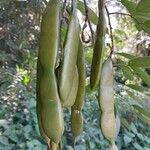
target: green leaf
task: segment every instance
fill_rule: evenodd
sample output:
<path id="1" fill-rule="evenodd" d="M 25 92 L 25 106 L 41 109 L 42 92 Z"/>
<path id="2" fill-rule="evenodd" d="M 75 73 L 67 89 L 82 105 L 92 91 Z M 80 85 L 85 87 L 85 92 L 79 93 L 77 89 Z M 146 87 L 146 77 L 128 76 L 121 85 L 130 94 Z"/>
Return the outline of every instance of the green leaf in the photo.
<path id="1" fill-rule="evenodd" d="M 139 57 L 132 59 L 128 62 L 129 66 L 143 67 L 145 68 L 150 67 L 150 56 L 145 56 L 143 57 Z"/>
<path id="2" fill-rule="evenodd" d="M 148 0 L 141 0 L 138 4 L 136 8 L 137 13 L 138 12 L 141 12 L 150 13 L 150 1 Z"/>
<path id="3" fill-rule="evenodd" d="M 144 22 L 142 30 L 143 29 L 146 33 L 150 33 L 150 20 L 148 20 Z"/>
<path id="4" fill-rule="evenodd" d="M 131 15 L 135 14 L 136 8 L 136 3 L 126 0 L 121 0 L 122 3 L 127 9 Z"/>
<path id="5" fill-rule="evenodd" d="M 132 106 L 142 114 L 149 118 L 150 120 L 150 110 L 145 108 L 140 107 L 136 105 L 134 105 Z"/>
<path id="6" fill-rule="evenodd" d="M 30 81 L 30 76 L 27 74 L 26 73 L 23 77 L 23 80 L 22 81 L 24 85 L 28 85 Z"/>
<path id="7" fill-rule="evenodd" d="M 133 74 L 130 68 L 127 66 L 120 65 L 121 71 L 122 69 L 123 75 L 124 75 L 126 79 L 133 80 Z"/>
<path id="8" fill-rule="evenodd" d="M 139 31 L 143 30 L 147 33 L 150 33 L 150 8 L 149 10 L 150 6 L 150 1 L 148 0 L 142 0 L 137 4 L 133 2 L 126 0 L 122 0 L 122 4 L 126 7 L 130 14 L 131 14 L 136 26 Z"/>
<path id="9" fill-rule="evenodd" d="M 138 16 L 140 15 L 134 16 L 135 20 L 134 18 L 136 29 L 137 27 L 138 31 L 142 31 L 142 30 L 147 33 L 150 33 L 150 16 L 146 16 L 147 15 L 143 14 L 144 16 Z"/>
<path id="10" fill-rule="evenodd" d="M 90 95 L 91 94 L 90 85 L 89 83 L 87 86 L 86 84 L 86 91 L 87 95 Z"/>
<path id="11" fill-rule="evenodd" d="M 126 65 L 126 64 L 123 60 L 119 59 L 117 59 L 117 64 L 120 65 Z"/>
<path id="12" fill-rule="evenodd" d="M 87 6 L 88 10 L 88 13 L 90 20 L 93 24 L 97 24 L 98 18 L 95 12 Z M 77 5 L 78 9 L 82 12 L 81 13 L 85 14 L 85 10 L 84 3 L 82 1 L 78 0 Z"/>
<path id="13" fill-rule="evenodd" d="M 128 122 L 125 118 L 121 118 L 121 124 L 129 130 L 130 130 L 130 126 Z"/>
<path id="14" fill-rule="evenodd" d="M 140 120 L 149 125 L 150 125 L 150 118 L 149 118 L 145 116 L 140 113 L 138 113 L 137 116 Z"/>
<path id="15" fill-rule="evenodd" d="M 140 68 L 136 67 L 131 66 L 133 67 L 132 68 L 137 75 L 150 87 L 150 76 L 144 71 Z"/>
<path id="16" fill-rule="evenodd" d="M 149 20 L 150 18 L 150 14 L 140 12 L 136 12 L 135 17 L 134 15 L 135 20 L 134 18 L 135 23 L 140 24 L 142 25 L 143 23 L 144 22 Z"/>
<path id="17" fill-rule="evenodd" d="M 142 93 L 144 92 L 144 88 L 141 86 L 133 84 L 129 84 L 125 85 L 128 86 L 128 87 L 139 92 L 143 92 Z"/>
<path id="18" fill-rule="evenodd" d="M 116 54 L 124 57 L 128 59 L 133 59 L 137 57 L 133 54 L 130 54 L 122 52 L 123 53 L 116 53 Z"/>
<path id="19" fill-rule="evenodd" d="M 135 94 L 133 92 L 126 90 L 127 94 L 134 100 L 142 101 L 141 100 L 139 97 L 135 96 Z"/>

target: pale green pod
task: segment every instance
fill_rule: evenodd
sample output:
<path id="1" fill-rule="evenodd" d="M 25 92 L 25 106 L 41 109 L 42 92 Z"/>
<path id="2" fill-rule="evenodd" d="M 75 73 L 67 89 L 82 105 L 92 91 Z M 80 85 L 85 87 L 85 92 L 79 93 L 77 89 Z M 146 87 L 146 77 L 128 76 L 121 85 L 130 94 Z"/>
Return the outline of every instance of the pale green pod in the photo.
<path id="1" fill-rule="evenodd" d="M 77 110 L 73 110 L 72 108 L 71 117 L 71 131 L 74 137 L 76 137 L 80 135 L 82 133 L 83 129 L 83 116 L 81 112 Z"/>
<path id="2" fill-rule="evenodd" d="M 100 82 L 99 95 L 99 102 L 101 109 L 102 113 L 101 118 L 101 128 L 102 132 L 106 139 L 108 139 L 112 145 L 110 146 L 110 150 L 116 150 L 116 148 L 117 148 L 115 144 L 116 134 L 117 130 L 116 129 L 116 122 L 114 110 L 114 102 L 113 85 L 113 67 L 111 58 L 108 58 L 103 64 L 102 69 Z"/>
<path id="3" fill-rule="evenodd" d="M 77 110 L 81 111 L 82 107 L 83 109 L 84 101 L 85 94 L 86 80 L 85 65 L 85 56 L 83 46 L 81 40 L 79 42 L 78 54 L 77 61 L 77 65 L 79 77 L 79 81 L 77 94 L 75 102 L 72 108 L 75 110 Z"/>
<path id="4" fill-rule="evenodd" d="M 54 70 L 55 70 L 55 66 L 57 58 L 57 54 L 59 45 L 59 27 L 60 21 L 59 17 L 60 9 L 60 4 L 59 0 L 51 0 L 47 6 L 42 18 L 41 29 L 40 40 L 40 44 L 38 58 L 38 63 L 41 67 L 42 73 L 38 71 L 37 74 L 37 110 L 39 121 L 39 125 L 42 130 L 41 131 L 42 135 L 44 133 L 48 138 L 51 141 L 57 144 L 61 139 L 64 129 L 64 124 L 62 107 L 60 101 L 60 99 L 58 93 L 56 78 Z M 44 138 L 47 140 L 45 137 Z"/>
<path id="5" fill-rule="evenodd" d="M 72 86 L 69 94 L 66 100 L 64 101 L 63 106 L 65 107 L 69 107 L 73 106 L 73 105 L 75 102 L 77 94 L 79 81 L 79 78 L 77 66 L 75 66 L 74 71 L 73 85 Z"/>
<path id="6" fill-rule="evenodd" d="M 80 29 L 79 24 L 79 22 L 77 16 L 77 10 L 76 1 L 74 1 L 74 5 L 72 14 L 71 16 L 71 20 L 69 26 L 66 42 L 64 50 L 64 57 L 62 65 L 61 74 L 60 72 L 60 77 L 59 92 L 62 103 L 63 105 L 67 99 L 67 98 L 69 95 L 70 94 L 73 83 L 74 75 L 74 67 L 76 66 L 78 50 L 79 36 Z"/>
<path id="7" fill-rule="evenodd" d="M 105 2 L 104 0 L 100 0 L 98 5 L 99 7 L 99 17 L 97 26 L 96 37 L 96 41 L 94 45 L 93 54 L 91 69 L 90 82 L 91 91 L 92 90 L 94 90 L 99 84 L 100 79 L 101 75 L 101 71 L 103 60 L 103 55 L 105 47 L 105 32 L 106 28 L 105 19 L 104 10 Z"/>

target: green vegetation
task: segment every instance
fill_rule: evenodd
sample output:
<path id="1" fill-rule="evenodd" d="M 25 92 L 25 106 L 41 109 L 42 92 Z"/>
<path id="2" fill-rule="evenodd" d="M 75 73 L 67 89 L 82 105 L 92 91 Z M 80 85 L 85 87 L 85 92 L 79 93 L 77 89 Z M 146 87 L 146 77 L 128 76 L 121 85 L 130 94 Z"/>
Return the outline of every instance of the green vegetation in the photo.
<path id="1" fill-rule="evenodd" d="M 47 145 L 41 137 L 38 127 L 36 109 L 36 72 L 37 54 L 39 46 L 40 24 L 43 11 L 46 5 L 46 0 L 18 1 L 12 1 L 4 0 L 0 2 L 0 109 L 0 150 L 42 150 L 47 149 Z M 117 129 L 119 133 L 116 140 L 116 144 L 119 150 L 149 150 L 150 144 L 150 94 L 150 52 L 149 54 L 150 48 L 149 36 L 150 30 L 150 0 L 141 0 L 138 4 L 136 0 L 122 0 L 121 2 L 116 0 L 114 4 L 118 6 L 118 14 L 116 13 L 110 15 L 110 19 L 116 18 L 118 24 L 113 31 L 113 36 L 115 49 L 115 53 L 113 54 L 114 78 L 114 89 L 115 113 L 117 116 L 116 122 Z M 100 124 L 99 119 L 101 116 L 101 112 L 99 111 L 98 96 L 98 90 L 96 89 L 91 93 L 89 78 L 93 52 L 93 45 L 84 43 L 85 56 L 86 62 L 86 72 L 87 76 L 86 81 L 86 90 L 85 103 L 82 112 L 84 120 L 83 132 L 76 138 L 75 146 L 76 150 L 104 150 L 108 149 L 109 143 L 103 135 L 99 125 Z M 73 150 L 74 142 L 74 138 L 71 132 L 71 124 L 70 120 L 71 114 L 71 110 L 67 108 L 64 109 L 65 131 L 62 140 L 62 150 Z M 98 18 L 94 10 L 90 6 L 93 1 L 89 1 L 89 17 L 92 23 L 93 30 L 95 35 L 94 25 L 97 21 Z M 67 14 L 63 19 L 62 31 L 63 35 L 62 39 L 65 40 L 66 29 L 70 8 L 67 4 Z M 111 41 L 110 43 L 106 36 L 104 58 L 105 60 L 110 52 Z M 82 1 L 78 1 L 78 8 L 85 16 L 84 4 Z M 112 2 L 108 0 L 107 4 L 108 8 L 112 6 Z M 109 26 L 107 24 L 106 35 L 108 37 Z M 121 14 L 122 9 L 128 15 Z M 128 52 L 124 51 L 126 48 Z"/>

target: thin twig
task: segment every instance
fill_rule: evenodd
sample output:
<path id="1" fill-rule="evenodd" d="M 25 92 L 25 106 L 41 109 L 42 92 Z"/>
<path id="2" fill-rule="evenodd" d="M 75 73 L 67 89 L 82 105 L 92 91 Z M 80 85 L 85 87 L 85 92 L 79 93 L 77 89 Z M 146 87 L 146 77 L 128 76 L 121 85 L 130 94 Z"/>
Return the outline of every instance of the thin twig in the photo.
<path id="1" fill-rule="evenodd" d="M 94 40 L 92 27 L 89 17 L 88 12 L 88 8 L 86 2 L 86 0 L 84 0 L 85 12 L 85 23 L 87 21 L 89 25 L 90 30 L 92 39 L 92 43 L 94 43 Z"/>
<path id="2" fill-rule="evenodd" d="M 113 29 L 111 24 L 110 15 L 110 14 L 107 7 L 105 5 L 105 9 L 107 13 L 108 21 L 110 32 L 111 44 L 111 48 L 110 57 L 111 57 L 114 51 L 114 42 L 112 29 Z"/>
<path id="3" fill-rule="evenodd" d="M 130 14 L 119 12 L 111 12 L 113 13 L 109 13 L 109 15 L 125 15 L 130 17 L 134 20 L 136 20 L 134 21 L 138 23 L 136 24 L 144 25 L 144 22 L 139 22 L 139 20 Z M 144 30 L 145 30 L 143 27 L 143 26 L 140 27 Z"/>

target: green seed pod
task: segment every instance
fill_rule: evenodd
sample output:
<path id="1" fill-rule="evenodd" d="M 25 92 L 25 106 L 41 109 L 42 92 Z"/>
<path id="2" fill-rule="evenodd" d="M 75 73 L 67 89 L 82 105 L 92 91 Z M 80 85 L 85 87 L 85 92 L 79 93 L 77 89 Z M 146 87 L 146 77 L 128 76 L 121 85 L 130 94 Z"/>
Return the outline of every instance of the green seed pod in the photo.
<path id="1" fill-rule="evenodd" d="M 111 58 L 108 58 L 104 63 L 102 67 L 101 78 L 100 82 L 99 97 L 99 102 L 101 109 L 102 113 L 101 118 L 101 129 L 103 134 L 110 142 L 112 144 L 111 147 L 112 150 L 114 149 L 115 150 L 116 145 L 115 147 L 116 130 L 116 123 L 114 110 L 114 106 L 113 89 L 113 67 Z"/>
<path id="2" fill-rule="evenodd" d="M 113 68 L 111 59 L 109 59 L 105 61 L 102 68 L 101 77 L 100 85 L 99 94 L 100 97 L 99 100 L 102 112 L 114 112 L 114 106 L 113 93 L 114 95 L 113 90 Z"/>
<path id="3" fill-rule="evenodd" d="M 63 112 L 62 109 L 58 93 L 57 84 L 55 74 L 55 66 L 57 57 L 57 53 L 59 45 L 59 20 L 60 4 L 59 0 L 51 0 L 48 5 L 43 15 L 41 26 L 40 45 L 39 49 L 38 62 L 41 66 L 42 74 L 39 74 L 39 70 L 37 73 L 37 113 L 39 113 L 38 117 L 40 118 L 39 121 L 39 126 L 41 126 L 44 132 L 47 136 L 52 142 L 59 143 L 60 140 L 64 130 Z"/>
<path id="4" fill-rule="evenodd" d="M 74 103 L 75 102 L 78 89 L 79 79 L 77 66 L 75 66 L 74 73 L 73 84 L 71 88 L 70 93 L 65 101 L 64 100 L 63 106 L 66 107 L 71 107 Z"/>
<path id="5" fill-rule="evenodd" d="M 75 110 L 77 110 L 81 111 L 82 108 L 84 104 L 85 91 L 86 81 L 85 66 L 85 57 L 83 47 L 81 40 L 79 40 L 78 56 L 77 59 L 77 65 L 79 77 L 79 81 L 77 94 L 75 102 L 72 108 Z"/>
<path id="6" fill-rule="evenodd" d="M 115 116 L 113 113 L 114 112 L 110 113 L 103 113 L 101 117 L 101 127 L 103 135 L 111 142 L 113 142 L 115 140 L 116 134 L 115 135 L 116 131 L 116 127 Z"/>
<path id="7" fill-rule="evenodd" d="M 42 124 L 44 131 L 52 141 L 56 143 L 56 144 L 59 143 L 61 137 L 63 133 L 64 128 L 63 125 L 63 120 L 62 111 L 60 103 L 59 103 L 56 101 L 46 101 L 48 102 L 44 104 L 46 105 L 42 105 L 44 106 L 40 108 L 43 110 L 41 112 Z"/>
<path id="8" fill-rule="evenodd" d="M 48 69 L 49 71 L 49 68 L 54 69 L 55 67 L 57 56 L 59 45 L 59 25 L 60 23 L 59 18 L 60 8 L 60 4 L 59 0 L 51 0 L 47 6 L 45 11 L 44 12 L 42 17 L 41 28 L 40 39 L 39 54 L 39 58 L 41 62 L 41 64 L 45 72 L 45 69 Z"/>
<path id="9" fill-rule="evenodd" d="M 73 85 L 74 71 L 74 67 L 76 66 L 78 50 L 79 35 L 80 29 L 76 10 L 77 12 L 76 0 L 74 2 L 73 12 L 71 16 L 71 20 L 69 26 L 66 42 L 66 44 L 64 50 L 64 58 L 63 60 L 61 73 L 60 77 L 59 92 L 62 103 L 66 103 L 65 102 L 71 91 L 72 85 Z"/>
<path id="10" fill-rule="evenodd" d="M 100 0 L 99 3 L 99 16 L 97 28 L 96 41 L 94 46 L 92 62 L 91 71 L 90 84 L 91 90 L 93 90 L 98 86 L 100 78 L 101 71 L 103 59 L 104 48 L 105 40 L 105 22 L 104 9 L 105 3 L 104 5 L 104 0 Z"/>
<path id="11" fill-rule="evenodd" d="M 41 108 L 40 107 L 41 105 L 40 100 L 41 102 L 40 97 L 40 89 L 39 84 L 40 86 L 39 82 L 40 84 L 40 79 L 42 75 L 42 69 L 40 64 L 38 61 L 37 66 L 37 84 L 36 88 L 37 100 L 37 105 L 36 110 L 37 108 L 37 117 L 38 121 L 39 129 L 41 135 L 47 144 L 48 142 L 49 144 L 50 140 L 45 133 L 42 126 L 41 117 L 41 111 L 40 113 Z"/>
<path id="12" fill-rule="evenodd" d="M 72 110 L 71 117 L 71 131 L 74 137 L 76 137 L 81 134 L 81 133 L 83 130 L 83 116 L 81 112 L 77 110 Z"/>

